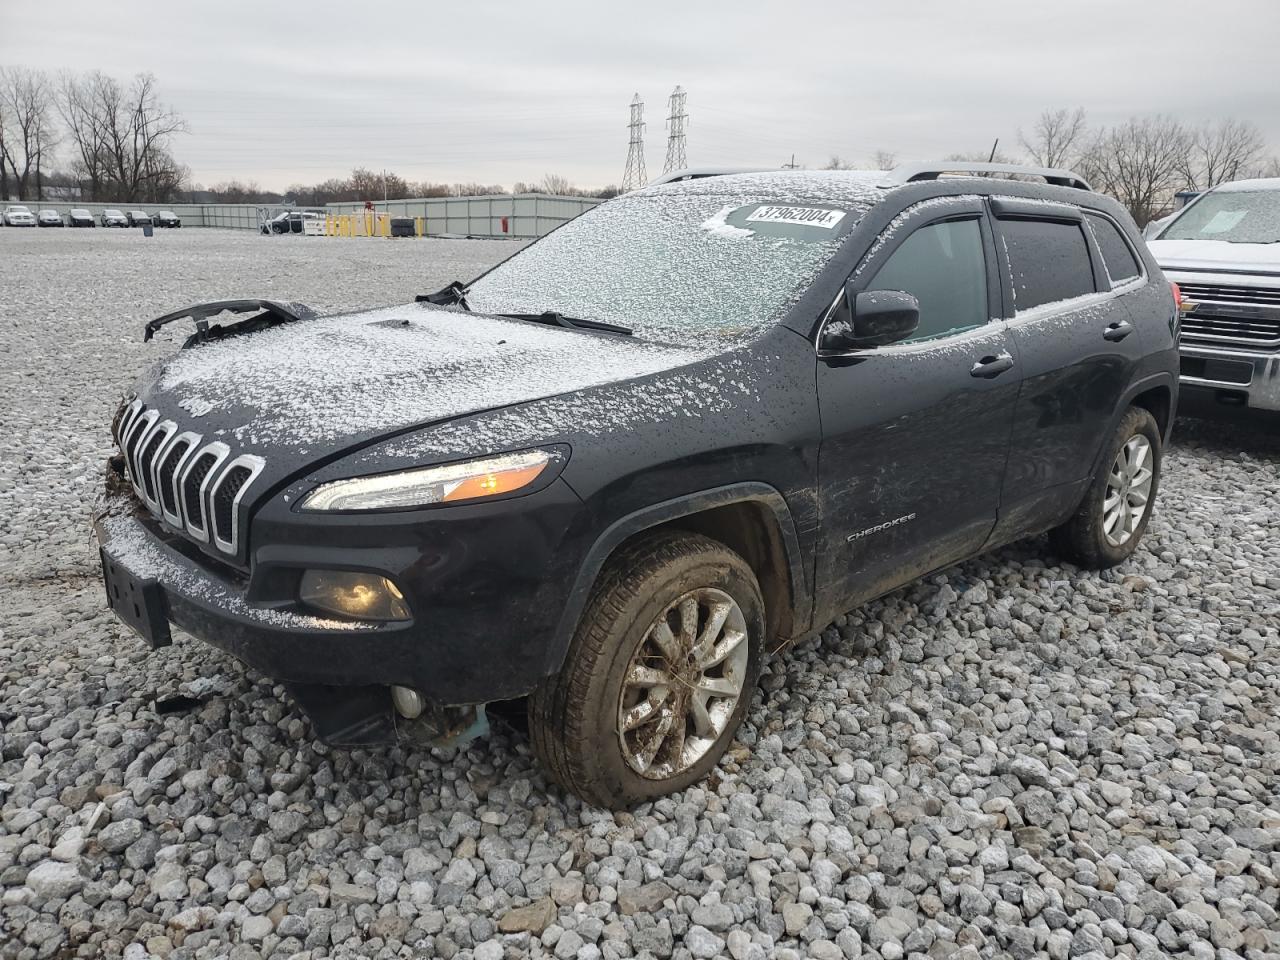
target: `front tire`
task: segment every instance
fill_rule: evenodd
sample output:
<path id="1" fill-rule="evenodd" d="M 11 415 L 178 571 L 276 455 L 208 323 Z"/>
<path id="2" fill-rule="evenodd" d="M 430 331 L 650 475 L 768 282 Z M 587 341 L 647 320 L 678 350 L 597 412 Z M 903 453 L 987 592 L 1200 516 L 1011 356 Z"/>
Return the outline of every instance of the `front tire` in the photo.
<path id="1" fill-rule="evenodd" d="M 745 716 L 757 684 L 765 631 L 764 603 L 753 571 L 740 556 L 714 540 L 695 534 L 663 533 L 623 549 L 606 566 L 588 602 L 560 673 L 542 681 L 528 699 L 529 729 L 534 750 L 557 782 L 590 803 L 614 809 L 626 808 L 677 791 L 702 779 L 721 758 Z"/>
<path id="2" fill-rule="evenodd" d="M 1162 461 L 1162 437 L 1152 413 L 1142 408 L 1132 406 L 1126 412 L 1106 448 L 1086 494 L 1076 512 L 1066 523 L 1050 532 L 1051 544 L 1059 554 L 1084 568 L 1101 569 L 1117 565 L 1134 553 L 1148 525 L 1157 493 Z"/>

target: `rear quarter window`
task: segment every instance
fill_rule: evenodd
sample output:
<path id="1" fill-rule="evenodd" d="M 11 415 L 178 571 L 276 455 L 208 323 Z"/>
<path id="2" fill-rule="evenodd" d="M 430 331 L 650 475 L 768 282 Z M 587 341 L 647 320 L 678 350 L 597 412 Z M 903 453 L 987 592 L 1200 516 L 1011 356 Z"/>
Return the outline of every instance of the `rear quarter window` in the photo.
<path id="1" fill-rule="evenodd" d="M 1094 214 L 1086 214 L 1086 218 L 1096 240 L 1112 285 L 1118 285 L 1141 275 L 1141 269 L 1133 252 L 1117 225 L 1107 218 Z"/>
<path id="2" fill-rule="evenodd" d="M 1096 292 L 1087 243 L 1080 223 L 1070 221 L 1002 218 L 999 225 L 1007 252 L 1012 279 L 1016 312 L 1023 312 L 1042 305 L 1066 300 Z"/>

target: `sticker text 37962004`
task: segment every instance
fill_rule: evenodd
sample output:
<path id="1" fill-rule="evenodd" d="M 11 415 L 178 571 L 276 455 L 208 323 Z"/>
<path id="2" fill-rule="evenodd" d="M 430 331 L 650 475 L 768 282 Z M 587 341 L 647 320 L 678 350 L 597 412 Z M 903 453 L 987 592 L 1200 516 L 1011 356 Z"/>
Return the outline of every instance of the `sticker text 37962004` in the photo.
<path id="1" fill-rule="evenodd" d="M 760 207 L 745 218 L 748 222 L 771 223 L 782 223 L 830 229 L 834 229 L 845 216 L 845 211 L 823 208 L 767 205 Z"/>

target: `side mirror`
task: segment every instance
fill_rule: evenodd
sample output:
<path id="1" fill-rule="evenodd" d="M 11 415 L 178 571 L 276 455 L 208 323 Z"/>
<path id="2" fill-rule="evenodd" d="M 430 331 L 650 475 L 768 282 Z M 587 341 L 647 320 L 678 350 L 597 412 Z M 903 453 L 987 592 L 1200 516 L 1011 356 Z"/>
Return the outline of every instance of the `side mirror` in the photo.
<path id="1" fill-rule="evenodd" d="M 866 291 L 855 295 L 845 292 L 852 306 L 850 319 L 832 321 L 823 330 L 821 348 L 825 351 L 840 352 L 886 345 L 902 341 L 917 331 L 920 318 L 919 304 L 915 297 L 905 291 Z"/>

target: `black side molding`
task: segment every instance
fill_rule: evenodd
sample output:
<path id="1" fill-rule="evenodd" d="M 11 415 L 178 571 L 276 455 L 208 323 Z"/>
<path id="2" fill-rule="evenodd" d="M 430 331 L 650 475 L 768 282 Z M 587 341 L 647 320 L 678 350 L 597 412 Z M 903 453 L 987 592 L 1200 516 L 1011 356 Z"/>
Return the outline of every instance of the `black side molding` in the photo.
<path id="1" fill-rule="evenodd" d="M 301 303 L 287 303 L 264 299 L 241 299 L 202 303 L 163 315 L 147 323 L 144 334 L 144 342 L 148 342 L 161 327 L 176 320 L 191 318 L 196 323 L 196 332 L 183 343 L 183 349 L 205 341 L 242 333 L 250 333 L 276 325 L 314 318 L 319 315 L 315 310 Z M 234 314 L 255 313 L 258 315 L 230 325 L 209 325 L 209 319 L 225 312 Z"/>

